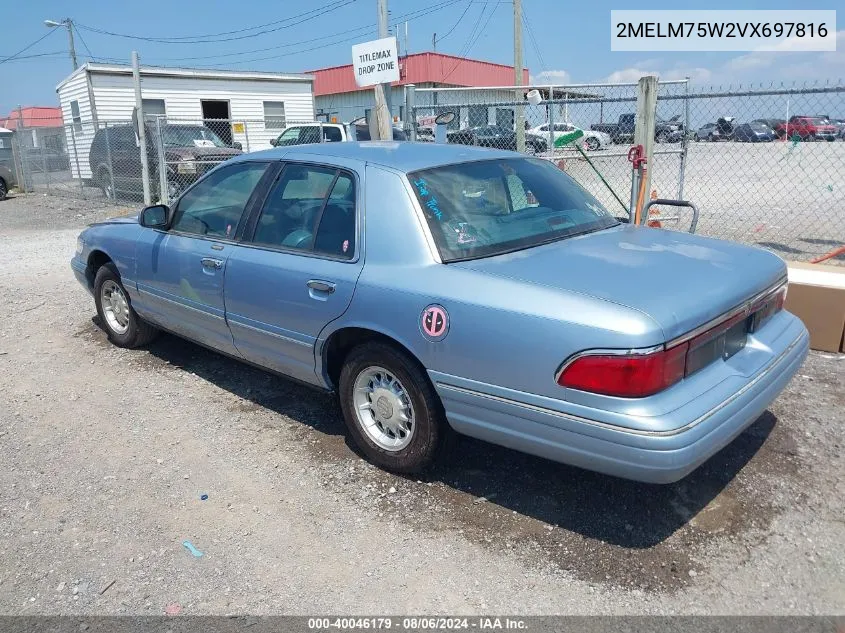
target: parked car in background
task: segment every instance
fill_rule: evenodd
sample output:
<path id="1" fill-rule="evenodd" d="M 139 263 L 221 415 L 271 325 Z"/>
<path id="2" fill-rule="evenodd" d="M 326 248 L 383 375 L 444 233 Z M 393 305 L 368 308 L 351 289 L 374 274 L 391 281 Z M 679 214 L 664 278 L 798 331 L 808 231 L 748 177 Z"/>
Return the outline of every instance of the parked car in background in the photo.
<path id="1" fill-rule="evenodd" d="M 734 137 L 735 129 L 737 124 L 735 117 L 729 116 L 718 117 L 716 122 L 716 126 L 719 132 L 719 138 L 725 140 L 732 140 Z"/>
<path id="2" fill-rule="evenodd" d="M 569 123 L 554 123 L 553 138 L 556 140 L 563 136 L 579 130 L 583 131 L 583 136 L 580 141 L 587 150 L 597 150 L 612 144 L 612 139 L 608 133 L 592 130 L 585 130 Z M 529 129 L 528 132 L 534 135 L 545 139 L 548 144 L 549 130 L 549 124 L 544 124 Z"/>
<path id="3" fill-rule="evenodd" d="M 634 138 L 636 114 L 630 113 L 620 115 L 617 124 L 591 124 L 591 130 L 608 134 L 611 138 L 613 143 L 632 143 Z M 655 141 L 660 142 L 679 142 L 684 136 L 684 125 L 680 121 L 681 115 L 676 115 L 667 120 L 657 119 L 655 123 Z"/>
<path id="4" fill-rule="evenodd" d="M 777 136 L 773 130 L 763 123 L 757 122 L 743 123 L 736 127 L 734 133 L 734 139 L 739 142 L 770 142 L 776 140 Z"/>
<path id="5" fill-rule="evenodd" d="M 695 132 L 694 139 L 697 141 L 708 141 L 713 142 L 721 139 L 721 134 L 716 124 L 714 123 L 709 123 L 702 126 Z"/>
<path id="6" fill-rule="evenodd" d="M 0 163 L 0 200 L 4 200 L 7 197 L 9 190 L 17 185 L 16 177 L 12 169 L 4 163 Z"/>
<path id="7" fill-rule="evenodd" d="M 503 126 L 491 126 L 487 125 L 447 132 L 447 139 L 448 143 L 480 146 L 513 151 L 517 150 L 516 131 Z M 540 136 L 526 132 L 525 137 L 525 147 L 527 152 L 533 154 L 541 153 L 548 150 L 548 141 Z"/>
<path id="8" fill-rule="evenodd" d="M 332 123 L 301 124 L 289 126 L 277 138 L 270 141 L 272 146 L 287 146 L 317 143 L 321 143 L 320 136 L 322 131 L 323 142 L 345 142 L 351 140 L 347 125 Z M 369 128 L 367 125 L 355 125 L 356 141 L 371 140 Z M 393 140 L 407 140 L 407 137 L 402 129 L 393 127 Z"/>
<path id="9" fill-rule="evenodd" d="M 798 136 L 801 140 L 808 141 L 822 140 L 833 141 L 837 138 L 838 129 L 826 119 L 818 117 L 797 115 L 792 117 L 785 123 L 778 125 L 775 129 L 776 134 L 781 138 L 787 135 L 791 138 Z"/>
<path id="10" fill-rule="evenodd" d="M 572 465 L 631 479 L 667 484 L 685 476 L 729 443 L 755 421 L 799 369 L 808 352 L 809 334 L 799 319 L 783 310 L 787 267 L 775 254 L 736 243 L 620 223 L 600 202 L 549 161 L 503 151 L 427 143 L 324 143 L 243 155 L 223 164 L 186 191 L 174 204 L 145 207 L 138 216 L 93 224 L 80 234 L 71 266 L 78 281 L 92 294 L 102 324 L 113 344 L 130 349 L 149 342 L 161 328 L 233 357 L 337 394 L 349 435 L 369 460 L 391 471 L 414 472 L 430 464 L 452 430 Z"/>
<path id="11" fill-rule="evenodd" d="M 165 155 L 168 198 L 173 200 L 183 190 L 201 176 L 223 162 L 242 153 L 240 147 L 228 147 L 215 132 L 202 125 L 166 123 L 161 126 L 161 141 Z M 112 199 L 122 195 L 136 196 L 143 192 L 141 154 L 132 124 L 105 127 L 97 130 L 89 151 L 89 162 L 94 184 L 100 187 L 106 197 Z M 158 128 L 146 125 L 148 164 L 150 168 L 150 183 L 155 197 L 159 196 L 160 183 L 158 150 Z"/>
<path id="12" fill-rule="evenodd" d="M 778 125 L 785 123 L 785 119 L 773 118 L 759 118 L 751 121 L 751 123 L 761 123 L 772 129 L 774 131 Z"/>
<path id="13" fill-rule="evenodd" d="M 416 140 L 419 142 L 435 142 L 435 134 L 433 129 L 428 127 L 420 127 L 416 133 Z"/>

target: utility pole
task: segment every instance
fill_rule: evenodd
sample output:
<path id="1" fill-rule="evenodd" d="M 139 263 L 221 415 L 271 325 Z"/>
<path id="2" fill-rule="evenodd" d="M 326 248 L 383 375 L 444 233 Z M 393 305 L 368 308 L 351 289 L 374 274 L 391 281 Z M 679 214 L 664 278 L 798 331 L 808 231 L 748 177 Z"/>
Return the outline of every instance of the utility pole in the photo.
<path id="1" fill-rule="evenodd" d="M 46 20 L 43 23 L 49 28 L 54 28 L 60 26 L 65 26 L 68 32 L 69 48 L 69 52 L 73 68 L 75 71 L 78 67 L 73 32 L 73 22 L 71 18 L 66 18 L 60 21 Z"/>
<path id="2" fill-rule="evenodd" d="M 142 181 L 143 193 L 145 205 L 150 205 L 152 201 L 150 187 L 150 173 L 148 161 L 146 130 L 146 122 L 143 110 L 143 103 L 141 86 L 139 57 L 137 51 L 132 51 L 132 63 L 133 79 L 135 90 L 136 112 L 138 128 L 137 131 L 139 141 L 142 172 Z M 165 165 L 160 165 L 159 168 L 164 169 Z"/>
<path id="3" fill-rule="evenodd" d="M 376 84 L 374 88 L 378 134 L 378 139 L 383 140 L 392 140 L 392 136 L 391 115 L 389 107 L 389 98 L 387 95 L 391 88 L 389 83 L 385 84 Z M 377 0 L 378 18 L 379 38 L 384 38 L 388 37 L 388 21 L 387 0 Z"/>
<path id="4" fill-rule="evenodd" d="M 523 86 L 523 62 L 522 39 L 521 0 L 513 0 L 514 38 L 514 54 L 515 86 Z M 517 105 L 515 114 L 516 150 L 520 152 L 525 152 L 525 128 L 524 124 L 525 118 L 524 105 Z M 516 95 L 516 101 L 524 101 L 524 96 L 521 90 L 517 90 Z"/>

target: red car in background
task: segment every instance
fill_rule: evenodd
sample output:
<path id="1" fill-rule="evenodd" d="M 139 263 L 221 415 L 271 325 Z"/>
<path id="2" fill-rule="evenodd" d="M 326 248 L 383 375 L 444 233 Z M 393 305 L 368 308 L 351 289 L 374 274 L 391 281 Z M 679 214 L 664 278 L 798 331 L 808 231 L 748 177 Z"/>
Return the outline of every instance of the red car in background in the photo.
<path id="1" fill-rule="evenodd" d="M 837 133 L 837 128 L 828 121 L 820 117 L 802 116 L 793 116 L 785 123 L 778 124 L 774 130 L 780 139 L 787 135 L 791 138 L 797 135 L 803 140 L 807 141 L 820 140 L 835 141 Z"/>

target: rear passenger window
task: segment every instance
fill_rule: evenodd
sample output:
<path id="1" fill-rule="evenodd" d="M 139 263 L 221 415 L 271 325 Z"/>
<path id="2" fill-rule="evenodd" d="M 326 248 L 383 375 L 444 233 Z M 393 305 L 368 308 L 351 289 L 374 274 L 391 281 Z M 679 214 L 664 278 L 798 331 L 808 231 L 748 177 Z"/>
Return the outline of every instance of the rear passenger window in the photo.
<path id="1" fill-rule="evenodd" d="M 286 167 L 268 197 L 257 224 L 253 239 L 255 243 L 279 248 L 311 251 L 342 258 L 352 258 L 355 245 L 355 188 L 351 176 L 336 169 L 293 164 Z"/>
<path id="2" fill-rule="evenodd" d="M 337 178 L 327 203 L 323 211 L 316 234 L 314 248 L 315 252 L 349 259 L 353 256 L 355 248 L 355 210 L 354 183 L 348 175 L 342 174 Z"/>

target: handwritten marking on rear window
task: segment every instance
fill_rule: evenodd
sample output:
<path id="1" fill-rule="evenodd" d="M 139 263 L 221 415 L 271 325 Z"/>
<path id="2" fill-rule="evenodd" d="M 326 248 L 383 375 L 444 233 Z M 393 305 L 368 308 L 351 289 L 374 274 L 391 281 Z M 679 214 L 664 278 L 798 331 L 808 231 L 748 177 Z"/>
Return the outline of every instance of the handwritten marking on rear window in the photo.
<path id="1" fill-rule="evenodd" d="M 429 209 L 438 220 L 442 220 L 443 215 L 439 207 L 438 201 L 434 195 L 432 195 L 425 180 L 420 178 L 413 181 L 414 186 L 417 188 L 421 199 L 430 195 L 432 196 L 428 200 L 423 201 L 424 205 Z"/>
<path id="2" fill-rule="evenodd" d="M 432 196 L 425 204 L 432 212 L 438 220 L 442 220 L 442 212 L 439 208 L 436 198 Z"/>

